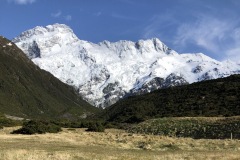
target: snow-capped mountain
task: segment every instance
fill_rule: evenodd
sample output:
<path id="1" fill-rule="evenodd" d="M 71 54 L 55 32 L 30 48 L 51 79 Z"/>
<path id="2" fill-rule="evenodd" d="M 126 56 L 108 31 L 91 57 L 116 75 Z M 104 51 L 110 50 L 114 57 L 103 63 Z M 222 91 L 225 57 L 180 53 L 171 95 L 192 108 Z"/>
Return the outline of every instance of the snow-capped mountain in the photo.
<path id="1" fill-rule="evenodd" d="M 123 41 L 114 42 L 104 41 L 96 44 L 79 39 L 68 26 L 61 24 L 56 24 L 43 27 L 38 27 L 24 32 L 13 40 L 35 64 L 41 68 L 48 71 L 65 83 L 74 86 L 85 99 L 92 104 L 99 107 L 106 107 L 127 96 L 135 94 L 140 94 L 150 92 L 156 89 L 186 84 L 209 79 L 214 79 L 228 76 L 232 74 L 240 74 L 240 65 L 230 61 L 219 62 L 201 53 L 191 54 L 179 54 L 175 51 L 170 49 L 157 38 L 145 40 L 140 40 L 136 42 L 128 41 Z"/>

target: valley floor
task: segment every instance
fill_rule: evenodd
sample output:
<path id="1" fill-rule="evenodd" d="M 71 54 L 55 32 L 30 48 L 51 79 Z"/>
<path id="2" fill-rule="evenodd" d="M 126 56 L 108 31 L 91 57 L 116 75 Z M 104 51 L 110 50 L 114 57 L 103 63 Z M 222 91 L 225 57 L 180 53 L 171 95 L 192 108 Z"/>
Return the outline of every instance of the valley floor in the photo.
<path id="1" fill-rule="evenodd" d="M 203 140 L 205 139 L 196 140 L 189 138 L 175 138 L 159 136 L 127 133 L 121 130 L 108 129 L 103 133 L 89 132 L 85 132 L 84 129 L 65 129 L 61 132 L 56 134 L 30 135 L 11 135 L 10 132 L 16 128 L 11 127 L 0 130 L 0 159 L 7 160 L 33 160 L 38 159 L 40 160 L 45 159 L 58 160 L 87 159 L 91 160 L 94 159 L 99 160 L 116 159 L 128 160 L 126 159 L 137 160 L 143 159 L 152 160 L 181 160 L 189 159 L 206 160 L 210 159 L 223 160 L 229 159 L 234 160 L 240 159 L 240 140 Z"/>

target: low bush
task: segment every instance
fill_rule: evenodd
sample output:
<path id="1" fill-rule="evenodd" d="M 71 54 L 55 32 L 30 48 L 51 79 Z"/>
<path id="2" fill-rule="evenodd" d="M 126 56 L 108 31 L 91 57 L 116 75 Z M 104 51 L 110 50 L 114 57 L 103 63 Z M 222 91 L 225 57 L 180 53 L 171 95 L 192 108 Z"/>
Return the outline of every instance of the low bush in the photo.
<path id="1" fill-rule="evenodd" d="M 9 119 L 6 118 L 2 119 L 0 117 L 0 126 L 5 127 L 10 127 L 14 126 L 21 125 L 21 121 L 16 121 Z"/>
<path id="2" fill-rule="evenodd" d="M 61 131 L 61 127 L 53 123 L 42 121 L 35 121 L 31 120 L 31 121 L 24 122 L 22 128 L 19 129 L 12 132 L 12 134 L 30 134 L 28 135 L 35 134 L 43 134 L 48 132 L 49 133 L 57 133 Z"/>
<path id="3" fill-rule="evenodd" d="M 102 123 L 97 122 L 95 123 L 90 123 L 87 130 L 85 131 L 96 132 L 104 132 L 105 128 Z"/>
<path id="4" fill-rule="evenodd" d="M 120 129 L 122 125 L 123 124 L 112 122 L 107 122 L 103 120 L 99 119 L 95 120 L 84 119 L 80 119 L 76 121 L 68 121 L 64 120 L 60 121 L 51 121 L 51 122 L 64 128 L 94 128 L 92 127 L 99 128 L 115 128 Z"/>
<path id="5" fill-rule="evenodd" d="M 6 117 L 4 114 L 0 113 L 0 129 L 4 127 L 9 127 L 22 125 L 22 121 L 16 120 L 14 120 L 7 118 Z"/>

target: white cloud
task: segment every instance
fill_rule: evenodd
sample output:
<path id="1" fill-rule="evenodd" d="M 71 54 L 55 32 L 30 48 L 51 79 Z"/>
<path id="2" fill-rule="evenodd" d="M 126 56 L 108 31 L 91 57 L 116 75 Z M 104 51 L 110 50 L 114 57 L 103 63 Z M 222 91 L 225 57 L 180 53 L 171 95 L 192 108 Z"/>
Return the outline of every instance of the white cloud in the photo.
<path id="1" fill-rule="evenodd" d="M 169 10 L 161 14 L 155 15 L 148 21 L 146 25 L 143 29 L 142 36 L 144 39 L 149 38 L 158 37 L 170 46 L 179 51 L 189 50 L 192 51 L 196 48 L 196 52 L 201 51 L 220 60 L 224 60 L 228 59 L 236 61 L 240 61 L 240 20 L 236 13 L 232 10 L 224 9 L 220 11 L 210 5 L 206 5 L 200 1 L 198 5 L 203 5 L 206 11 L 200 10 L 196 10 L 182 11 L 185 13 L 183 15 L 175 10 Z M 188 1 L 192 3 L 191 0 L 185 0 L 183 1 Z M 236 5 L 240 4 L 237 0 L 236 0 L 237 4 Z M 182 3 L 183 0 L 178 0 Z"/>
<path id="2" fill-rule="evenodd" d="M 208 15 L 202 15 L 198 16 L 196 20 L 183 24 L 181 24 L 178 28 L 176 36 L 174 40 L 174 44 L 179 46 L 183 48 L 190 45 L 196 45 L 223 59 L 229 59 L 237 61 L 240 61 L 240 29 L 237 28 L 240 22 L 236 19 L 227 19 L 212 17 Z"/>
<path id="3" fill-rule="evenodd" d="M 226 32 L 228 32 L 232 27 L 227 22 L 212 18 L 206 17 L 200 17 L 199 19 L 193 22 L 185 24 L 180 25 L 178 29 L 176 38 L 175 39 L 175 44 L 178 44 L 185 45 L 189 43 L 193 43 L 204 48 L 214 52 L 218 52 L 218 42 L 220 42 L 225 36 Z"/>
<path id="4" fill-rule="evenodd" d="M 226 58 L 224 59 L 229 59 L 233 61 L 238 62 L 239 65 L 240 63 L 240 46 L 236 46 L 235 48 L 227 50 L 226 54 Z"/>
<path id="5" fill-rule="evenodd" d="M 127 16 L 120 14 L 116 13 L 112 13 L 111 16 L 114 18 L 126 20 L 136 20 L 138 19 L 128 16 Z"/>
<path id="6" fill-rule="evenodd" d="M 72 16 L 70 15 L 64 15 L 63 16 L 62 11 L 58 11 L 58 12 L 53 13 L 50 15 L 54 18 L 62 18 L 66 20 L 67 21 L 71 21 L 72 20 Z"/>
<path id="7" fill-rule="evenodd" d="M 8 2 L 14 2 L 14 3 L 22 5 L 31 4 L 37 1 L 35 0 L 8 0 Z"/>
<path id="8" fill-rule="evenodd" d="M 96 12 L 98 13 L 94 13 L 93 15 L 98 17 L 102 15 L 102 12 Z"/>
<path id="9" fill-rule="evenodd" d="M 51 16 L 57 18 L 61 16 L 62 12 L 61 11 L 57 11 L 59 12 L 53 13 L 52 12 Z"/>
<path id="10" fill-rule="evenodd" d="M 117 0 L 120 2 L 125 3 L 129 5 L 130 4 L 131 5 L 135 5 L 136 3 L 136 1 L 132 0 Z M 138 1 L 137 3 L 139 3 Z"/>
<path id="11" fill-rule="evenodd" d="M 168 30 L 170 27 L 171 26 L 175 25 L 179 22 L 174 18 L 173 13 L 168 12 L 168 13 L 163 14 L 159 15 L 154 15 L 150 20 L 143 30 L 143 32 L 142 37 L 146 39 L 149 38 L 158 37 L 165 40 L 168 38 L 164 36 L 165 32 L 162 32 Z"/>
<path id="12" fill-rule="evenodd" d="M 70 15 L 66 15 L 68 16 L 64 16 L 65 20 L 67 21 L 71 21 L 72 20 L 72 16 Z"/>
<path id="13" fill-rule="evenodd" d="M 232 47 L 227 50 L 226 49 L 226 54 L 227 58 L 232 59 L 230 60 L 237 61 L 240 65 L 240 28 L 237 28 L 233 30 L 232 35 L 230 35 L 232 38 L 234 42 L 232 45 L 234 46 Z"/>

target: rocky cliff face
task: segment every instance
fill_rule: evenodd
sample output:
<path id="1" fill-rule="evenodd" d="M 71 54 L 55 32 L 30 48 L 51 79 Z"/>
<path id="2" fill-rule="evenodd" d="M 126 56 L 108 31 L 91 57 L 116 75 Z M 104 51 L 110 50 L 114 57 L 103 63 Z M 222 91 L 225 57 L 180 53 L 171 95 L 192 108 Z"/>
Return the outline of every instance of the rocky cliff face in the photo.
<path id="1" fill-rule="evenodd" d="M 214 79 L 240 73 L 239 65 L 230 61 L 220 62 L 213 59 L 201 53 L 191 54 L 180 54 L 169 48 L 158 39 L 156 38 L 145 40 L 140 40 L 136 42 L 128 41 L 122 41 L 114 42 L 104 41 L 96 44 L 78 39 L 71 29 L 67 26 L 62 24 L 55 24 L 44 27 L 38 27 L 24 32 L 13 40 L 24 52 L 31 60 L 41 68 L 48 71 L 65 83 L 74 86 L 85 99 L 92 104 L 98 107 L 106 107 L 114 103 L 120 99 L 130 95 L 136 95 L 153 91 L 153 90 L 173 86 L 186 84 L 209 79 Z"/>

